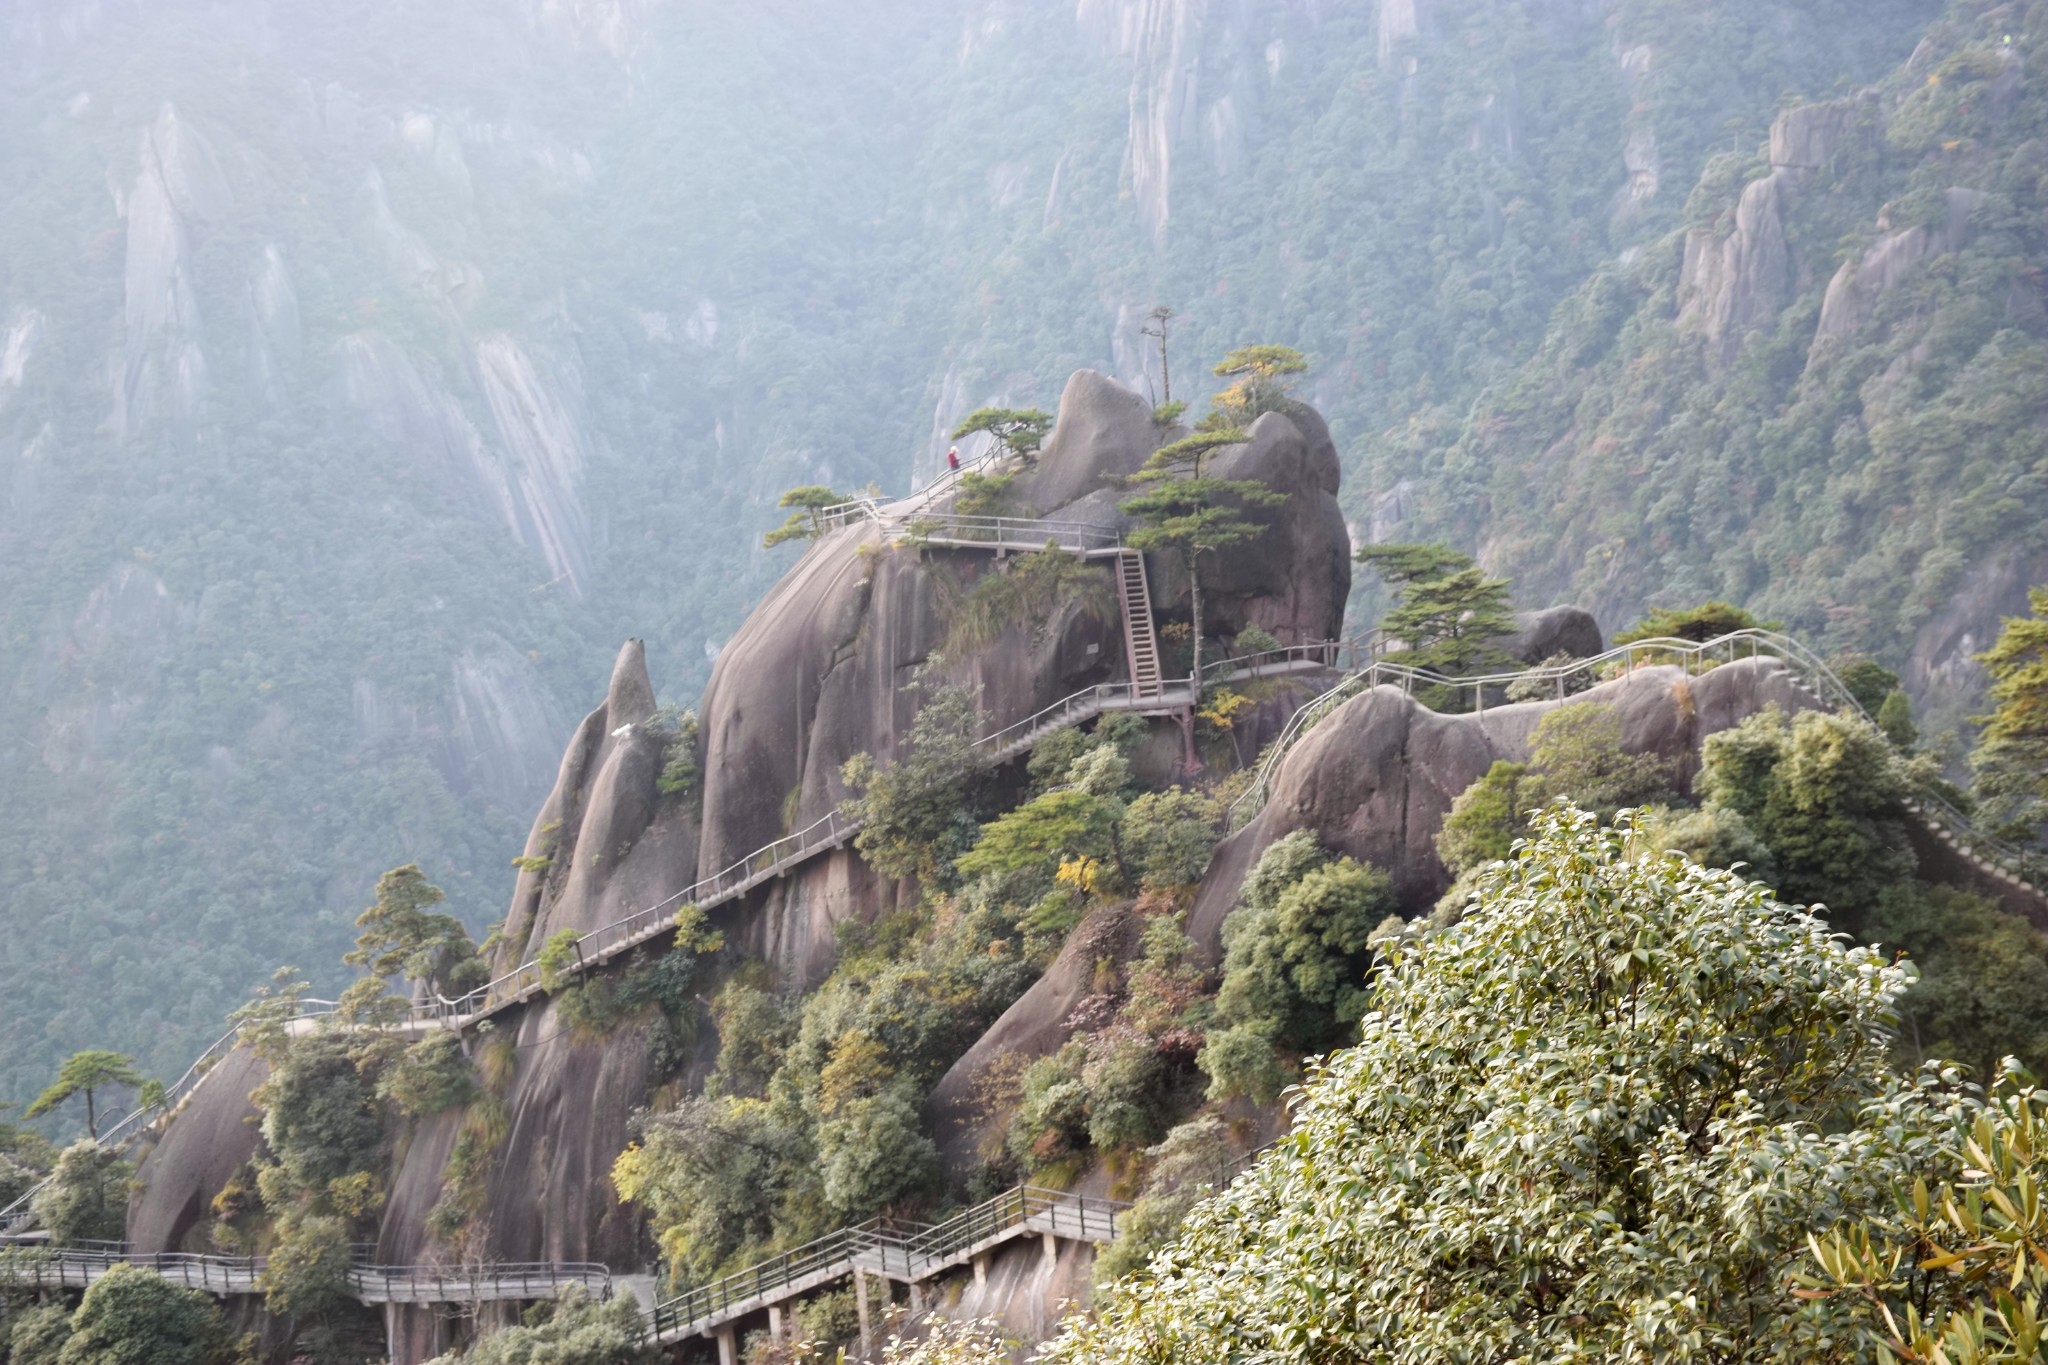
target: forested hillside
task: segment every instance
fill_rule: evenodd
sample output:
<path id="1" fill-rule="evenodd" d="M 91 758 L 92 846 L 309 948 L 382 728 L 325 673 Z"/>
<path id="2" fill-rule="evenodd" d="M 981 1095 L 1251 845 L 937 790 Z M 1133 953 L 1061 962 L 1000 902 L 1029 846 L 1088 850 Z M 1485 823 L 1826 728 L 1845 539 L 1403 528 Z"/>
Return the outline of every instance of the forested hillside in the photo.
<path id="1" fill-rule="evenodd" d="M 1981 698 L 1958 653 L 1985 646 L 1990 615 L 2017 613 L 2027 587 L 2048 575 L 2048 122 L 2048 9 L 2038 5 L 1958 5 L 1918 46 L 1909 62 L 1874 87 L 1786 111 L 1765 141 L 1746 137 L 1714 156 L 1672 231 L 1605 264 L 1559 308 L 1538 353 L 1455 420 L 1417 433 L 1405 454 L 1383 454 L 1378 481 L 1413 478 L 1428 488 L 1418 520 L 1478 542 L 1489 563 L 1539 596 L 1570 597 L 1609 616 L 1714 597 L 1744 602 L 1812 640 L 1901 664 L 1944 739 Z"/>
<path id="2" fill-rule="evenodd" d="M 795 4 L 394 5 L 35 3 L 0 16 L 0 429 L 5 781 L 0 783 L 0 870 L 8 881 L 4 1093 L 29 1094 L 59 1054 L 91 1042 L 174 1073 L 232 1002 L 279 962 L 334 963 L 379 869 L 417 859 L 473 928 L 503 913 L 520 836 L 619 637 L 644 636 L 659 691 L 681 701 L 783 561 L 758 547 L 786 486 L 904 486 L 934 467 L 952 422 L 986 400 L 1043 404 L 1084 363 L 1157 387 L 1143 321 L 1168 303 L 1175 394 L 1197 398 L 1204 365 L 1241 341 L 1288 341 L 1313 359 L 1304 393 L 1332 418 L 1357 534 L 1444 531 L 1519 574 L 1526 600 L 1577 590 L 1620 625 L 1659 588 L 1729 592 L 1806 627 L 1826 560 L 1791 563 L 1793 527 L 1830 507 L 1775 484 L 1739 501 L 1692 494 L 1709 442 L 1674 399 L 1611 431 L 1553 410 L 1618 382 L 1667 383 L 1760 429 L 1807 403 L 1800 430 L 1833 438 L 1869 357 L 1846 356 L 1799 381 L 1786 339 L 1724 353 L 1673 341 L 1666 382 L 1639 334 L 1674 325 L 1685 230 L 1710 230 L 1748 179 L 1776 109 L 1890 80 L 1868 114 L 1884 148 L 1813 169 L 1832 195 L 1786 210 L 1814 242 L 1772 313 L 1772 335 L 1810 334 L 1836 256 L 1927 221 L 1951 184 L 2034 204 L 2016 178 L 2039 102 L 1993 28 L 2037 42 L 2039 6 L 1964 5 L 1923 63 L 1897 74 L 1944 8 L 1933 1 L 1212 1 L 892 0 L 848 13 Z M 1589 461 L 1625 440 L 1684 472 L 1670 486 L 1718 516 L 1678 549 L 1636 548 L 1609 577 L 1579 567 L 1616 532 L 1541 512 L 1589 485 L 1521 474 L 1579 425 Z M 2014 541 L 2003 497 L 2024 453 L 1958 482 L 1940 524 L 1859 577 L 1872 601 L 1947 593 Z M 1953 346 L 1914 381 L 2012 434 L 2030 381 L 2027 322 L 1989 318 L 1984 301 L 2023 295 L 1962 283 Z M 1969 237 L 2000 280 L 2041 256 L 2025 229 L 2005 225 Z M 1893 614 L 1838 637 L 1901 663 L 1917 621 Z M 1944 444 L 1929 418 L 1890 456 L 1923 478 Z M 1769 545 L 1741 575 L 1716 568 L 1753 522 Z M 1874 314 L 1858 347 L 1921 346 Z M 1597 343 L 1571 340 L 1583 298 L 1600 299 Z M 1489 415 L 1532 389 L 1544 412 L 1504 424 Z M 1946 84 L 1893 112 L 1898 96 L 1940 71 Z M 1868 517 L 1839 532 L 1851 549 L 1873 536 Z M 1631 474 L 1630 500 L 1671 491 Z"/>

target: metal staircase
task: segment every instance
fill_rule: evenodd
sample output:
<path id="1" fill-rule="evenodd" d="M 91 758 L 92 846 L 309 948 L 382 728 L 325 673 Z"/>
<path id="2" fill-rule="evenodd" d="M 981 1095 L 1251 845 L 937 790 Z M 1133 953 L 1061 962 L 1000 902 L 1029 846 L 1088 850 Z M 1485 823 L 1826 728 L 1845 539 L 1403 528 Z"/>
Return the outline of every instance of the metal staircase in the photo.
<path id="1" fill-rule="evenodd" d="M 1123 621 L 1128 677 L 1137 696 L 1156 698 L 1161 694 L 1162 684 L 1158 643 L 1143 555 L 1135 550 L 1123 547 L 1116 556 L 1116 574 Z"/>

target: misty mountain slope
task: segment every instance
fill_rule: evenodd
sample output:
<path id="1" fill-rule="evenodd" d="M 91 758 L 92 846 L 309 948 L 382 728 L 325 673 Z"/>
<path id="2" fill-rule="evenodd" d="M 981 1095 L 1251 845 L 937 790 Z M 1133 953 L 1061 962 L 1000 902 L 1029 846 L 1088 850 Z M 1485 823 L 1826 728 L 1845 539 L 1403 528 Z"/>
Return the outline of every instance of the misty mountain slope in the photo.
<path id="1" fill-rule="evenodd" d="M 852 450 L 875 450 L 873 434 L 780 397 L 811 364 L 843 371 L 849 350 L 772 336 L 815 293 L 845 288 L 856 243 L 806 274 L 727 257 L 744 236 L 719 223 L 756 173 L 747 157 L 715 154 L 744 132 L 792 141 L 808 110 L 769 120 L 734 96 L 775 69 L 725 60 L 747 32 L 700 31 L 647 86 L 598 38 L 474 9 L 415 19 L 393 6 L 352 28 L 317 7 L 243 7 L 218 29 L 179 13 L 101 11 L 10 49 L 24 68 L 8 110 L 10 178 L 28 186 L 0 215 L 6 363 L 0 370 L 0 450 L 10 469 L 0 548 L 8 584 L 4 866 L 9 867 L 10 1086 L 34 1087 L 53 1053 L 102 1038 L 174 1073 L 237 997 L 282 961 L 333 962 L 378 870 L 417 857 L 474 925 L 500 910 L 524 823 L 551 780 L 574 694 L 602 664 L 598 642 L 635 629 L 656 637 L 682 696 L 773 564 L 757 561 L 754 529 L 781 480 L 746 472 L 783 413 L 842 427 Z M 871 172 L 830 182 L 817 149 L 785 167 L 779 221 L 812 243 L 877 215 L 848 204 L 888 177 Z M 667 99 L 665 128 L 640 116 L 647 89 L 696 92 Z M 626 212 L 654 184 L 678 197 Z M 688 78 L 690 67 L 727 73 L 726 87 Z M 787 260 L 798 248 L 763 238 L 755 247 Z M 815 72 L 794 88 L 825 98 Z M 850 458 L 861 482 L 883 470 Z"/>
<path id="2" fill-rule="evenodd" d="M 2041 270 L 2048 253 L 2048 5 L 1958 6 L 1899 71 L 1869 90 L 1783 114 L 1765 146 L 1716 158 L 1692 196 L 1687 225 L 1632 258 L 1599 271 L 1558 313 L 1540 354 L 1477 404 L 1468 421 L 1414 443 L 1418 481 L 1434 440 L 1454 441 L 1417 522 L 1477 538 L 1494 566 L 1543 593 L 1573 596 L 1610 618 L 1714 596 L 1747 602 L 1808 638 L 1907 665 L 1908 680 L 1944 731 L 1977 704 L 1978 676 L 1968 660 L 2048 569 L 2048 293 Z"/>
<path id="3" fill-rule="evenodd" d="M 1722 137 L 1753 143 L 1781 94 L 1870 82 L 1905 59 L 1939 5 L 1765 1 L 1327 4 L 1309 0 L 990 0 L 963 8 L 910 0 L 838 9 L 644 1 L 419 7 L 240 1 L 212 6 L 30 3 L 0 18 L 0 489 L 4 614 L 0 864 L 10 886 L 0 985 L 11 994 L 0 1093 L 29 1093 L 63 1051 L 105 1043 L 174 1074 L 234 1001 L 279 962 L 333 963 L 379 869 L 417 858 L 474 927 L 502 912 L 523 825 L 547 789 L 563 738 L 623 635 L 643 636 L 663 695 L 693 698 L 713 652 L 787 560 L 758 546 L 779 490 L 801 482 L 906 487 L 962 413 L 992 398 L 1050 406 L 1069 371 L 1088 364 L 1146 382 L 1145 313 L 1173 304 L 1175 394 L 1199 397 L 1214 358 L 1244 340 L 1291 341 L 1316 360 L 1307 391 L 1337 428 L 1357 531 L 1443 495 L 1434 453 L 1390 466 L 1414 431 L 1450 433 L 1478 392 L 1535 351 L 1556 304 L 1623 248 L 1660 240 Z"/>

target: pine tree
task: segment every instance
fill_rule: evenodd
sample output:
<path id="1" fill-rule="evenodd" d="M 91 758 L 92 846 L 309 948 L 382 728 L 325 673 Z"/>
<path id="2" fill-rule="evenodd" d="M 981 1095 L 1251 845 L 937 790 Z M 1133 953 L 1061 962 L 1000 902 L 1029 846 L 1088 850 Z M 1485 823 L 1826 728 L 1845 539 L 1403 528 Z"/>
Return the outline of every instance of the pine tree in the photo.
<path id="1" fill-rule="evenodd" d="M 24 1118 L 36 1118 L 51 1111 L 74 1096 L 82 1093 L 85 1099 L 88 1134 L 97 1139 L 96 1092 L 112 1086 L 142 1087 L 146 1081 L 128 1056 L 107 1050 L 87 1050 L 73 1054 L 61 1065 L 57 1078 L 24 1110 Z"/>
<path id="2" fill-rule="evenodd" d="M 1357 561 L 1377 569 L 1386 581 L 1398 587 L 1397 602 L 1381 622 L 1384 633 L 1405 643 L 1404 661 L 1450 676 L 1464 675 L 1506 658 L 1492 641 L 1514 630 L 1507 580 L 1488 577 L 1469 557 L 1442 544 L 1387 544 L 1367 546 L 1358 552 Z"/>
<path id="3" fill-rule="evenodd" d="M 1147 523 L 1128 538 L 1136 549 L 1172 551 L 1180 556 L 1189 581 L 1194 655 L 1190 672 L 1199 691 L 1203 630 L 1203 600 L 1199 573 L 1200 555 L 1250 539 L 1264 529 L 1263 524 L 1243 516 L 1244 511 L 1281 502 L 1284 497 L 1255 480 L 1225 480 L 1203 474 L 1203 465 L 1217 450 L 1247 442 L 1251 438 L 1239 429 L 1202 432 L 1159 449 L 1130 480 L 1146 490 L 1118 504 L 1120 510 Z"/>
<path id="4" fill-rule="evenodd" d="M 2006 619 L 1996 644 L 1976 658 L 1992 676 L 1993 713 L 1980 719 L 1984 727 L 1971 761 L 1975 774 L 1975 793 L 1987 818 L 2005 834 L 2037 842 L 2048 819 L 2048 588 L 2035 588 L 2030 594 L 2031 615 Z"/>

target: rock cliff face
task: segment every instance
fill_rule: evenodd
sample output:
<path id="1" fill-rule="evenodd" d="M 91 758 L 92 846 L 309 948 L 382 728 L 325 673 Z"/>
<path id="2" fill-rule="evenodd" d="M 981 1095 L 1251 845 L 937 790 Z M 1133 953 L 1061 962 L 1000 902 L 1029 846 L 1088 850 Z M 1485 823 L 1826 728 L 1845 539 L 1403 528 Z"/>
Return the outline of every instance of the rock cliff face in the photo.
<path id="1" fill-rule="evenodd" d="M 1881 138 L 1875 101 L 1861 98 L 1796 107 L 1781 114 L 1772 125 L 1768 142 L 1769 172 L 1745 185 L 1733 213 L 1713 225 L 1693 229 L 1685 235 L 1683 266 L 1678 286 L 1679 322 L 1702 331 L 1724 359 L 1735 355 L 1747 335 L 1774 322 L 1796 293 L 1805 288 L 1812 263 L 1796 254 L 1786 234 L 1792 198 L 1838 159 L 1872 154 Z M 1860 324 L 1846 321 L 1858 291 L 1842 279 L 1854 280 L 1859 272 L 1844 264 L 1840 291 L 1836 337 Z M 1881 288 L 1888 266 L 1872 264 L 1872 288 Z M 1872 252 L 1886 256 L 1881 244 Z M 1831 335 L 1825 322 L 1820 335 Z M 1902 254 L 1896 245 L 1887 255 Z"/>
<path id="2" fill-rule="evenodd" d="M 947 593 L 1003 566 L 991 551 L 893 546 L 871 523 L 835 531 L 809 547 L 720 654 L 698 712 L 702 799 L 658 790 L 669 732 L 650 723 L 658 710 L 641 640 L 620 649 L 604 701 L 577 726 L 528 839 L 495 969 L 509 970 L 562 930 L 586 932 L 674 899 L 692 883 L 831 811 L 846 794 L 838 770 L 853 753 L 897 754 L 919 704 L 904 686 L 948 637 Z M 655 1074 L 649 1030 L 629 1024 L 598 1039 L 577 1034 L 553 998 L 541 998 L 466 1040 L 471 1054 L 486 1059 L 509 1124 L 489 1175 L 477 1254 L 504 1260 L 596 1261 L 636 1268 L 650 1257 L 637 1213 L 614 1198 L 606 1174 L 657 1083 L 698 1085 L 717 1047 L 707 1028 L 694 1056 Z M 1333 638 L 1349 585 L 1349 541 L 1336 507 L 1337 456 L 1319 416 L 1307 411 L 1261 417 L 1249 443 L 1218 464 L 1225 477 L 1255 479 L 1287 495 L 1258 539 L 1204 561 L 1215 629 L 1225 637 L 1254 621 L 1290 641 Z M 261 1063 L 236 1051 L 194 1096 L 150 1155 L 130 1213 L 130 1237 L 144 1249 L 203 1248 L 212 1196 L 259 1142 L 244 1118 Z M 838 924 L 879 914 L 902 895 L 846 849 L 822 855 L 716 912 L 731 959 L 764 958 L 784 991 L 801 992 L 830 972 Z M 1115 381 L 1084 371 L 1069 382 L 1047 450 L 1017 485 L 1019 499 L 1062 519 L 1125 526 L 1114 505 L 1123 479 L 1178 431 L 1154 425 L 1147 402 Z M 1015 622 L 991 644 L 949 662 L 947 674 L 974 687 L 988 728 L 1006 724 L 1123 670 L 1122 626 L 1063 603 L 1045 623 Z M 395 1264 L 447 1256 L 427 1227 L 465 1118 L 458 1111 L 394 1131 L 377 1254 Z M 1084 927 L 1047 979 L 1053 996 L 1085 988 L 1094 953 L 1123 950 L 1130 926 L 1116 916 Z M 1020 1286 L 1084 1281 L 1087 1259 L 1068 1256 L 1051 1272 L 1022 1254 L 1001 1259 L 983 1295 L 1000 1297 L 1028 1318 Z M 445 1345 L 431 1310 L 396 1307 L 388 1314 L 395 1360 L 417 1360 Z M 1152 565 L 1156 614 L 1184 618 L 1189 605 L 1176 566 Z M 361 724 L 382 732 L 404 720 L 373 695 L 360 699 Z M 108 602 L 138 601 L 137 620 L 155 620 L 149 584 L 124 583 Z M 1035 1025 L 1009 1021 L 982 1047 L 1028 1046 Z M 1245 728 L 1263 733 L 1287 714 L 1277 693 Z"/>
<path id="3" fill-rule="evenodd" d="M 855 525 L 832 533 L 810 549 L 720 653 L 701 710 L 706 790 L 700 875 L 716 870 L 827 814 L 847 795 L 838 771 L 852 754 L 894 755 L 917 706 L 904 685 L 947 637 L 937 575 L 964 582 L 992 567 L 982 551 L 932 552 L 923 557 L 887 547 L 873 526 Z M 1219 477 L 1255 479 L 1288 496 L 1257 540 L 1204 561 L 1210 629 L 1226 636 L 1255 621 L 1288 642 L 1336 637 L 1350 581 L 1349 539 L 1336 503 L 1337 457 L 1319 417 L 1306 412 L 1293 419 L 1270 413 L 1253 426 L 1254 441 L 1215 463 Z M 1016 498 L 1048 518 L 1124 528 L 1131 523 L 1115 507 L 1122 481 L 1177 432 L 1155 426 L 1144 398 L 1112 379 L 1083 370 L 1065 386 L 1055 428 L 1036 467 L 1017 480 Z M 950 673 L 976 689 L 992 726 L 1029 715 L 1083 687 L 1121 676 L 1121 626 L 1066 605 L 1039 628 L 1012 627 L 991 647 L 956 662 Z M 1185 620 L 1188 610 L 1185 576 L 1169 558 L 1147 560 L 1159 617 Z"/>

